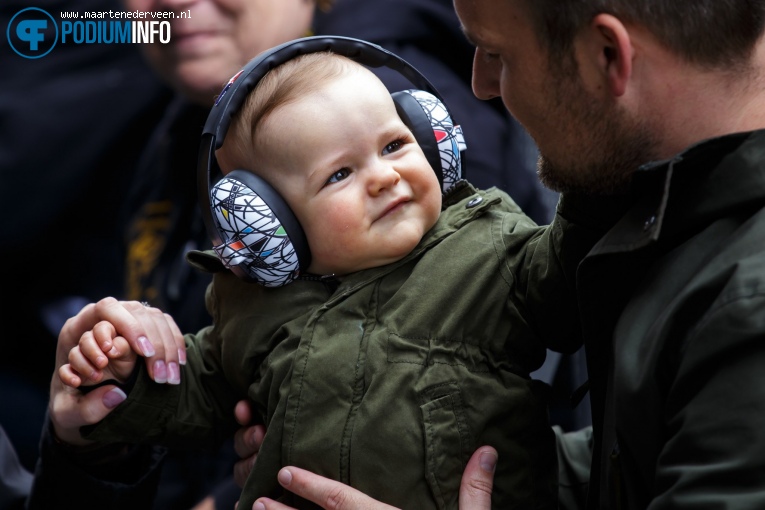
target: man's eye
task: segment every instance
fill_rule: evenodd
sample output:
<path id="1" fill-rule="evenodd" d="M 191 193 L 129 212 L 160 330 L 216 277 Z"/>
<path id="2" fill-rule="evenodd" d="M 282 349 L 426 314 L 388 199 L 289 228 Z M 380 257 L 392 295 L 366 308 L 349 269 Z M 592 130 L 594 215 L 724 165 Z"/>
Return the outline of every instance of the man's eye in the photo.
<path id="1" fill-rule="evenodd" d="M 335 183 L 343 180 L 350 175 L 350 170 L 347 168 L 342 168 L 331 175 L 329 179 L 327 180 L 327 184 Z"/>
<path id="2" fill-rule="evenodd" d="M 382 154 L 384 155 L 392 153 L 397 151 L 401 149 L 404 143 L 402 140 L 397 140 L 395 141 L 390 143 L 383 149 Z"/>

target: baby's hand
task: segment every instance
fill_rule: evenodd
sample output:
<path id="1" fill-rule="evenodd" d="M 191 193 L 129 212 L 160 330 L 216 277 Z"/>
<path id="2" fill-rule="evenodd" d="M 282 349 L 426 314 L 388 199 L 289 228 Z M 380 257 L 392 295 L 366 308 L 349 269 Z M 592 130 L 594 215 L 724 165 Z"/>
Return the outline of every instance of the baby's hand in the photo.
<path id="1" fill-rule="evenodd" d="M 127 381 L 134 369 L 138 356 L 131 348 L 127 340 L 117 334 L 111 322 L 103 321 L 96 324 L 93 329 L 84 333 L 79 340 L 79 344 L 70 350 L 68 357 L 69 363 L 61 366 L 59 370 L 59 377 L 64 384 L 76 388 L 82 385 L 93 385 L 109 379 L 114 379 L 121 383 Z"/>

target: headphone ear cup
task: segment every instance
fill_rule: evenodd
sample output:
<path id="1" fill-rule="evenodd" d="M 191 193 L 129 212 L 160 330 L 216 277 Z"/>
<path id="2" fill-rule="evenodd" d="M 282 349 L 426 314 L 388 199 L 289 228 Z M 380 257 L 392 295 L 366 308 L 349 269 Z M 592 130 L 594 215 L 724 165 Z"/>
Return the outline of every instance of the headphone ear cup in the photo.
<path id="1" fill-rule="evenodd" d="M 310 265 L 310 253 L 304 233 L 294 214 L 280 195 L 265 180 L 250 172 L 243 170 L 234 170 L 213 185 L 210 191 L 210 204 L 215 225 L 219 232 L 222 243 L 214 248 L 223 264 L 238 276 L 248 281 L 254 281 L 268 287 L 278 287 L 291 282 Z"/>
<path id="2" fill-rule="evenodd" d="M 460 125 L 455 126 L 448 110 L 442 101 L 429 92 L 414 89 L 404 90 L 391 95 L 399 115 L 404 123 L 409 127 L 439 179 L 444 193 L 448 191 L 456 182 L 463 178 L 464 173 L 462 165 L 461 153 L 466 147 Z"/>

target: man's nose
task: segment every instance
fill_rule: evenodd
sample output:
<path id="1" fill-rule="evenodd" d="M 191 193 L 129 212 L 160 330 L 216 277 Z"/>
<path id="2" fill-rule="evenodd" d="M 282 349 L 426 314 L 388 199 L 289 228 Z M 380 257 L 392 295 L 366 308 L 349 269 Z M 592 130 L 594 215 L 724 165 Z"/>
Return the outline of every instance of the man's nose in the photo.
<path id="1" fill-rule="evenodd" d="M 472 84 L 474 95 L 481 100 L 486 100 L 499 97 L 501 93 L 500 84 L 500 78 L 501 63 L 498 58 L 488 57 L 481 49 L 476 49 L 474 57 L 473 67 Z"/>

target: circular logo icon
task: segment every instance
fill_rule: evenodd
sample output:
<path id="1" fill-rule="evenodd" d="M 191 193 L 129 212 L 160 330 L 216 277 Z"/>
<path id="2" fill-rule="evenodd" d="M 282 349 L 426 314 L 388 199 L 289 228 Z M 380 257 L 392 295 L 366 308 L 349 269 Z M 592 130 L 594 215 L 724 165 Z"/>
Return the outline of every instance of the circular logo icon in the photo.
<path id="1" fill-rule="evenodd" d="M 40 58 L 48 54 L 58 42 L 58 27 L 54 19 L 49 13 L 42 9 L 34 7 L 30 7 L 21 10 L 12 17 L 7 28 L 7 39 L 13 51 L 24 58 L 33 59 Z"/>

